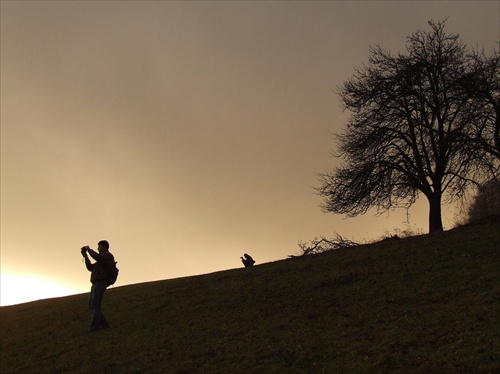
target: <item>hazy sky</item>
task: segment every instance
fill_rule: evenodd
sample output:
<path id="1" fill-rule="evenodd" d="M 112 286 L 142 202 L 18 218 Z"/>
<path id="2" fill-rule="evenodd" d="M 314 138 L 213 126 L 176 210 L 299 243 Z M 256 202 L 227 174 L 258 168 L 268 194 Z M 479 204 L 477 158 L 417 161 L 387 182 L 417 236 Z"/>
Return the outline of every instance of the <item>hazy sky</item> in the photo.
<path id="1" fill-rule="evenodd" d="M 406 213 L 397 211 L 380 217 L 370 214 L 353 219 L 320 212 L 321 198 L 315 194 L 319 174 L 339 163 L 330 156 L 335 144 L 330 133 L 341 132 L 349 115 L 340 108 L 335 88 L 352 75 L 355 66 L 366 62 L 370 45 L 378 44 L 394 52 L 405 50 L 406 37 L 419 29 L 430 30 L 427 21 L 448 19 L 445 32 L 458 33 L 467 45 L 492 50 L 500 39 L 500 1 L 435 1 L 227 2 L 95 1 L 87 2 L 1 1 L 1 242 L 2 304 L 8 304 L 7 291 L 21 295 L 23 284 L 17 277 L 51 282 L 69 292 L 88 292 L 90 276 L 82 262 L 79 247 L 107 239 L 119 263 L 119 285 L 212 272 L 242 266 L 239 257 L 247 251 L 260 263 L 282 259 L 299 251 L 297 243 L 322 235 L 331 236 L 336 232 L 355 241 L 371 240 L 405 225 Z M 427 233 L 427 206 L 425 200 L 410 211 L 410 225 Z M 32 283 L 27 287 L 36 294 L 29 299 L 49 297 Z M 450 229 L 456 217 L 445 211 L 444 225 Z"/>

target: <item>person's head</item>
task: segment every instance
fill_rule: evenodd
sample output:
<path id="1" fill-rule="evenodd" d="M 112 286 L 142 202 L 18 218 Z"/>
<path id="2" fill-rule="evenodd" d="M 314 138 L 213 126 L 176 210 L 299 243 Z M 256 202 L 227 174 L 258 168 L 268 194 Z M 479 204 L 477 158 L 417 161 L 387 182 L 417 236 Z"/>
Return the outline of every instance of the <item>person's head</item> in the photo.
<path id="1" fill-rule="evenodd" d="M 107 252 L 109 249 L 109 245 L 108 241 L 104 240 L 101 240 L 98 244 L 98 251 L 99 253 L 103 252 Z"/>

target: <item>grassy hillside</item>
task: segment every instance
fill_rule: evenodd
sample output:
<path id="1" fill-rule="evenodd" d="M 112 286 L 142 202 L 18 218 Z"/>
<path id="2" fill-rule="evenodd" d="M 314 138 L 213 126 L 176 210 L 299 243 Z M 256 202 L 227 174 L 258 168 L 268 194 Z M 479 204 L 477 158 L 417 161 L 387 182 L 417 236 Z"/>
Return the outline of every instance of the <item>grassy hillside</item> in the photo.
<path id="1" fill-rule="evenodd" d="M 388 241 L 344 250 L 198 276 L 112 288 L 106 293 L 104 310 L 113 328 L 90 334 L 86 332 L 91 318 L 87 310 L 87 295 L 78 295 L 0 308 L 1 346 L 0 373 L 324 373 L 375 373 L 379 372 L 424 373 L 500 373 L 500 224 L 499 220 L 456 229 L 445 233 Z"/>

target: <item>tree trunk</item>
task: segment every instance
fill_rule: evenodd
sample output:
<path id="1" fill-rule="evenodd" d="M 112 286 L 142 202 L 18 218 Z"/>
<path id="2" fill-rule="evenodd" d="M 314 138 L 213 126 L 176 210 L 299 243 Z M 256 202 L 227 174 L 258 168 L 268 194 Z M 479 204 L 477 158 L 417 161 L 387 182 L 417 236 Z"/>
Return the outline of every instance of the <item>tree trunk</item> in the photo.
<path id="1" fill-rule="evenodd" d="M 442 217 L 441 214 L 441 194 L 436 192 L 429 196 L 428 195 L 429 207 L 430 207 L 429 214 L 429 233 L 431 233 L 443 231 Z"/>

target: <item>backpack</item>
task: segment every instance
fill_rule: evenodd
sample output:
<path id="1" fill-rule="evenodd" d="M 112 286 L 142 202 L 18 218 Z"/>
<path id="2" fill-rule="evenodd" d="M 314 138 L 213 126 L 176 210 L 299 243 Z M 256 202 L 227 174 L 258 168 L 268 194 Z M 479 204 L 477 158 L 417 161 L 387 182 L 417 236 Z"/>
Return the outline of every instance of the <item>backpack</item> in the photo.
<path id="1" fill-rule="evenodd" d="M 114 262 L 110 271 L 108 283 L 109 286 L 114 284 L 116 282 L 119 272 L 119 270 L 116 265 L 117 263 L 118 262 Z"/>

